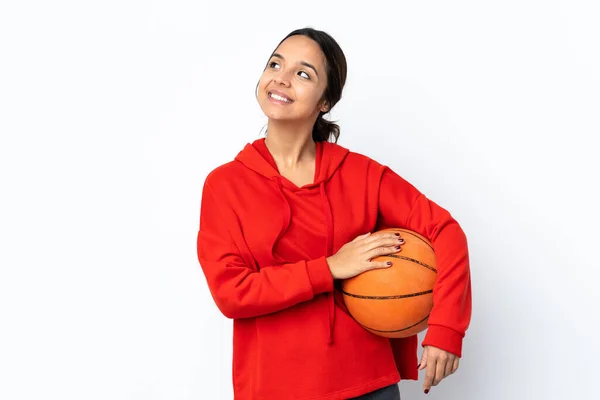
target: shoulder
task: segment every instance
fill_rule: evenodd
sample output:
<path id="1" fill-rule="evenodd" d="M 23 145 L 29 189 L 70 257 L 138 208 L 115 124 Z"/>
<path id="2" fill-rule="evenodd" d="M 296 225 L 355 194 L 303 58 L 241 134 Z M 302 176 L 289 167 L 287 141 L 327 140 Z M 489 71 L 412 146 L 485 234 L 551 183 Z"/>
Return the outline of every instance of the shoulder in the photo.
<path id="1" fill-rule="evenodd" d="M 340 149 L 342 149 L 347 152 L 343 165 L 348 168 L 357 168 L 363 170 L 373 170 L 382 171 L 387 167 L 381 163 L 377 160 L 361 152 L 355 150 L 351 150 L 340 145 L 336 143 L 329 143 L 330 146 Z"/>
<path id="2" fill-rule="evenodd" d="M 373 183 L 380 184 L 384 181 L 387 182 L 392 181 L 396 185 L 407 185 L 411 187 L 413 185 L 390 166 L 375 158 L 358 151 L 349 150 L 343 164 L 343 168 L 351 175 L 356 177 L 361 176 Z M 334 144 L 336 146 L 340 145 Z"/>
<path id="3" fill-rule="evenodd" d="M 212 185 L 221 181 L 229 178 L 237 173 L 236 168 L 237 161 L 233 160 L 217 166 L 214 168 L 207 174 L 205 182 Z"/>
<path id="4" fill-rule="evenodd" d="M 206 176 L 204 183 L 204 187 L 210 187 L 211 189 L 215 189 L 233 184 L 243 176 L 245 171 L 242 164 L 236 160 L 232 160 L 218 166 L 211 170 Z"/>
<path id="5" fill-rule="evenodd" d="M 382 168 L 385 166 L 379 162 L 375 159 L 369 156 L 359 152 L 354 151 L 350 151 L 348 155 L 349 162 L 378 168 Z"/>

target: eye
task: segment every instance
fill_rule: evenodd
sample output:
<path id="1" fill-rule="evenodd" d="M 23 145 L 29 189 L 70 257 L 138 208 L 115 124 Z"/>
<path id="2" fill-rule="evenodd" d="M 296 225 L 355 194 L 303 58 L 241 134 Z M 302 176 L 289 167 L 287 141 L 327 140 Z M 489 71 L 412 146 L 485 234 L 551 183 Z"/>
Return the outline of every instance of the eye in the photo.
<path id="1" fill-rule="evenodd" d="M 279 65 L 276 61 L 272 61 L 269 63 L 269 67 L 271 68 L 275 68 L 277 67 L 278 69 Z"/>
<path id="2" fill-rule="evenodd" d="M 299 74 L 302 77 L 306 79 L 310 79 L 310 75 L 304 71 L 300 71 Z"/>

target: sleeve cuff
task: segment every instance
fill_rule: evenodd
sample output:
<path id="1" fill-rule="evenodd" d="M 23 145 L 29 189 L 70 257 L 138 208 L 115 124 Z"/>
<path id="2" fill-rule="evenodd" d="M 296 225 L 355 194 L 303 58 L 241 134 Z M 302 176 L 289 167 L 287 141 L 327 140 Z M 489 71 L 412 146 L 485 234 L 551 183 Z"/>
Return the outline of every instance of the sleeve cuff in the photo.
<path id="1" fill-rule="evenodd" d="M 330 271 L 329 266 L 326 260 L 326 257 L 322 257 L 315 260 L 307 261 L 306 265 L 308 274 L 312 287 L 314 295 L 333 291 L 333 278 Z"/>
<path id="2" fill-rule="evenodd" d="M 430 325 L 421 346 L 433 346 L 441 349 L 461 357 L 462 355 L 462 343 L 464 335 L 450 328 L 439 325 Z"/>

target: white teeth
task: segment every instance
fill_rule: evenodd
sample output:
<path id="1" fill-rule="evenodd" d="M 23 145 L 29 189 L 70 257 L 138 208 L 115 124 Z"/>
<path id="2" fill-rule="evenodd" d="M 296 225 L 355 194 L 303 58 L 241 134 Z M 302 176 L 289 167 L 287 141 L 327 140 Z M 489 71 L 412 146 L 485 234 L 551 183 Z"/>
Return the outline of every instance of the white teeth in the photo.
<path id="1" fill-rule="evenodd" d="M 270 96 L 275 99 L 281 101 L 288 102 L 286 103 L 291 103 L 291 100 L 289 100 L 283 97 L 273 93 L 271 93 Z"/>

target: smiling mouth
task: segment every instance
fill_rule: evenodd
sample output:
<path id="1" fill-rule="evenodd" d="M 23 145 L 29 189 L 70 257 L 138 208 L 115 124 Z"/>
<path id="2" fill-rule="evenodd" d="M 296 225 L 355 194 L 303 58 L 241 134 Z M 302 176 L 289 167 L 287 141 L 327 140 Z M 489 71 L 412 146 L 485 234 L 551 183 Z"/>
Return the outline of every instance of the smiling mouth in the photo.
<path id="1" fill-rule="evenodd" d="M 290 99 L 286 97 L 276 94 L 269 92 L 268 94 L 269 98 L 273 99 L 280 102 L 288 103 L 292 103 L 293 101 Z"/>

